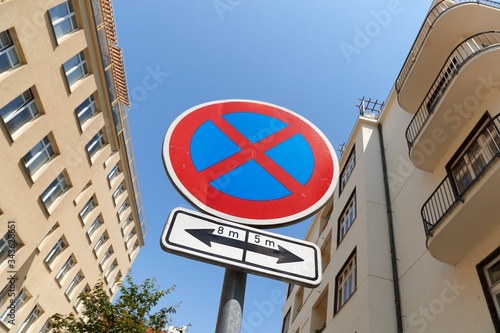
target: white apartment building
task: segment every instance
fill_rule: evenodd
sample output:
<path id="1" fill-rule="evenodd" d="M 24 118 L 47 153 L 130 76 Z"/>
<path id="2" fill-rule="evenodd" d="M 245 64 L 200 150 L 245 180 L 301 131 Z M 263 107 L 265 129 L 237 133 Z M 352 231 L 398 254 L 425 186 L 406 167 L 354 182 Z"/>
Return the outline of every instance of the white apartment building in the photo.
<path id="1" fill-rule="evenodd" d="M 116 281 L 126 275 L 144 242 L 145 224 L 127 117 L 129 101 L 121 51 L 118 47 L 111 0 L 2 0 L 0 4 L 0 163 L 0 178 L 0 332 L 45 333 L 51 330 L 50 317 L 56 313 L 67 314 L 82 311 L 77 294 L 90 290 L 100 279 L 111 296 L 119 289 Z"/>
<path id="2" fill-rule="evenodd" d="M 387 333 L 392 332 L 423 333 L 487 333 L 500 332 L 500 211 L 498 207 L 500 194 L 500 3 L 492 1 L 444 1 L 433 2 L 392 90 L 384 103 L 361 100 L 360 113 L 340 159 L 340 180 L 333 198 L 315 217 L 306 238 L 322 248 L 323 280 L 320 286 L 312 289 L 290 284 L 283 314 L 282 333 Z"/>

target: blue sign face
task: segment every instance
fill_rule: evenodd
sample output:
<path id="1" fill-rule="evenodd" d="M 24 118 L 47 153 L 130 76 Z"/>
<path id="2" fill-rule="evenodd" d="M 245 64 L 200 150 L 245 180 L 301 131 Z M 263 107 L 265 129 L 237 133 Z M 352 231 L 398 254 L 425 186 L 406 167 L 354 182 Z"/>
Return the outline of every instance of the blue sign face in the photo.
<path id="1" fill-rule="evenodd" d="M 270 200 L 281 199 L 293 193 L 261 165 L 254 160 L 249 160 L 210 182 L 211 186 L 220 191 L 235 198 L 250 200 Z M 196 130 L 191 141 L 190 150 L 193 163 L 197 171 L 202 171 L 244 150 L 234 142 L 210 120 L 204 123 Z M 300 133 L 294 135 L 275 146 L 264 152 L 264 154 L 302 185 L 306 184 L 312 175 L 314 166 L 314 157 L 310 145 Z M 221 117 L 225 120 L 244 136 L 254 146 L 288 125 L 283 122 L 270 116 L 247 112 L 225 114 Z M 229 176 L 231 180 L 228 184 L 224 180 Z"/>
<path id="2" fill-rule="evenodd" d="M 163 148 L 164 162 L 170 179 L 180 192 L 193 204 L 207 213 L 230 220 L 256 226 L 270 226 L 287 224 L 306 218 L 321 208 L 331 196 L 337 180 L 338 163 L 333 149 L 322 133 L 304 118 L 281 107 L 261 102 L 242 100 L 229 100 L 207 103 L 190 109 L 176 119 L 167 132 Z"/>

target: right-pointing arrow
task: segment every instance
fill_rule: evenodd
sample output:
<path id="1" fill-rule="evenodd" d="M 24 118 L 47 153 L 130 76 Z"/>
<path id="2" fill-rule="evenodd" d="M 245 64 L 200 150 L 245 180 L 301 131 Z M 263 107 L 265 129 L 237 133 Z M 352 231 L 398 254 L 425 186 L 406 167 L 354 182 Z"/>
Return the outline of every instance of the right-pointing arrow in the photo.
<path id="1" fill-rule="evenodd" d="M 238 248 L 248 251 L 258 253 L 263 255 L 270 256 L 277 258 L 277 264 L 297 262 L 305 261 L 304 260 L 290 251 L 279 245 L 278 244 L 278 249 L 271 248 L 249 243 L 241 240 L 222 236 L 214 234 L 215 229 L 184 229 L 191 235 L 211 248 L 211 242 L 219 243 L 220 244 Z"/>

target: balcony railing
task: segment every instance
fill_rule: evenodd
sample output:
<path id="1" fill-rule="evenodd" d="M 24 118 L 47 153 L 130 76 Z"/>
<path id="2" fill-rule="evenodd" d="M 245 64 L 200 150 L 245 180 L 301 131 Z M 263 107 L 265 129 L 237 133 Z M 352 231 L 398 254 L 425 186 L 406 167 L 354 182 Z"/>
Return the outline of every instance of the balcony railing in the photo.
<path id="1" fill-rule="evenodd" d="M 450 55 L 447 62 L 444 65 L 410 123 L 406 131 L 406 137 L 409 149 L 413 146 L 414 142 L 424 127 L 433 112 L 435 107 L 446 90 L 448 86 L 458 73 L 460 68 L 470 59 L 476 55 L 492 47 L 500 45 L 500 30 L 480 33 L 469 38 L 455 48 Z"/>
<path id="2" fill-rule="evenodd" d="M 477 4 L 488 6 L 495 8 L 500 8 L 500 3 L 498 2 L 486 0 L 443 0 L 434 6 L 429 13 L 426 18 L 408 55 L 396 81 L 395 88 L 398 93 L 399 93 L 411 70 L 421 49 L 424 42 L 436 21 L 444 12 L 452 7 L 464 4 L 476 3 Z"/>
<path id="3" fill-rule="evenodd" d="M 500 115 L 498 115 L 486 124 L 471 143 L 454 165 L 448 174 L 424 204 L 421 211 L 425 230 L 427 235 L 431 236 L 434 229 L 453 208 L 458 202 L 463 201 L 464 196 L 500 155 Z"/>

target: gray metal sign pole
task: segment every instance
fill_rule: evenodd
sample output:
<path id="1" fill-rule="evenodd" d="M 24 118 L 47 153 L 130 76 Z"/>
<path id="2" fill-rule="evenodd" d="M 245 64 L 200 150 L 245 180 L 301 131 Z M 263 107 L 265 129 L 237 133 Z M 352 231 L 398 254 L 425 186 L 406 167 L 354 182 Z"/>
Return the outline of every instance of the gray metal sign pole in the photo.
<path id="1" fill-rule="evenodd" d="M 246 285 L 247 273 L 238 271 L 226 267 L 224 278 L 220 302 L 216 328 L 216 333 L 240 333 L 241 331 L 243 309 Z"/>

